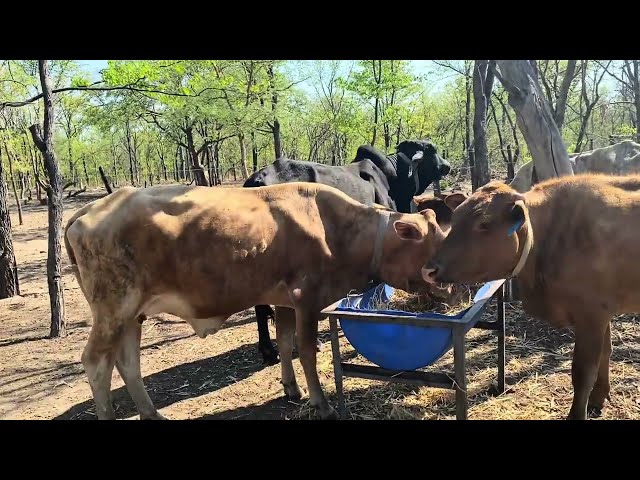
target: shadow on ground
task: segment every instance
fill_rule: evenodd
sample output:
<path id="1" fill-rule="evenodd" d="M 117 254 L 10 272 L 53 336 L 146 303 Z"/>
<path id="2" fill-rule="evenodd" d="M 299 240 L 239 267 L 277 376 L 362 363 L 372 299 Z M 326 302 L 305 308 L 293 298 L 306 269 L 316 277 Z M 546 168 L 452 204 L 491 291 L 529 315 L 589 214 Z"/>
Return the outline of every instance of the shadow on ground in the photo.
<path id="1" fill-rule="evenodd" d="M 247 344 L 216 356 L 176 366 L 148 376 L 143 379 L 147 390 L 156 407 L 160 409 L 186 399 L 198 397 L 215 391 L 245 379 L 266 367 L 256 356 L 257 344 Z M 139 414 L 125 387 L 121 387 L 112 391 L 112 396 L 116 409 L 116 417 L 120 419 L 132 417 Z M 92 399 L 73 406 L 56 418 L 64 420 L 75 419 L 95 419 L 95 406 Z"/>

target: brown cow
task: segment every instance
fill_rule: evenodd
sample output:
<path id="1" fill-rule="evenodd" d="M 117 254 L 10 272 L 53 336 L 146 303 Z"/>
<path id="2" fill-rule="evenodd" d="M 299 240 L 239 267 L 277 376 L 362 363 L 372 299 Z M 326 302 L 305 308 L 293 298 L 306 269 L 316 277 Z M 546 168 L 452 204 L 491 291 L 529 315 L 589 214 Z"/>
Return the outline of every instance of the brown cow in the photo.
<path id="1" fill-rule="evenodd" d="M 517 277 L 524 308 L 528 314 L 548 321 L 556 327 L 572 326 L 575 332 L 575 344 L 572 369 L 574 396 L 568 419 L 585 419 L 588 413 L 601 411 L 610 392 L 609 363 L 611 351 L 610 322 L 614 315 L 640 311 L 640 267 L 636 261 L 640 254 L 640 175 L 623 177 L 588 174 L 545 180 L 523 195 L 501 182 L 492 182 L 482 187 L 466 200 L 459 194 L 449 195 L 445 200 L 454 210 L 451 229 L 438 251 L 425 266 L 423 276 L 427 282 L 484 282 L 513 276 Z"/>
<path id="2" fill-rule="evenodd" d="M 65 244 L 79 283 L 95 319 L 82 358 L 100 419 L 115 419 L 109 393 L 114 362 L 143 419 L 162 419 L 144 388 L 140 368 L 141 318 L 165 312 L 183 318 L 201 338 L 218 331 L 229 316 L 255 305 L 268 304 L 279 306 L 276 321 L 277 338 L 281 355 L 281 373 L 285 394 L 296 399 L 301 397 L 292 364 L 293 333 L 297 332 L 298 348 L 311 402 L 323 419 L 338 418 L 321 389 L 316 368 L 316 338 L 321 309 L 348 294 L 353 289 L 364 289 L 373 277 L 403 290 L 427 287 L 421 276 L 421 268 L 444 237 L 432 211 L 405 215 L 362 205 L 335 188 L 315 183 L 289 183 L 266 187 L 225 189 L 193 186 L 156 186 L 145 189 L 125 187 L 80 209 L 65 226 Z"/>

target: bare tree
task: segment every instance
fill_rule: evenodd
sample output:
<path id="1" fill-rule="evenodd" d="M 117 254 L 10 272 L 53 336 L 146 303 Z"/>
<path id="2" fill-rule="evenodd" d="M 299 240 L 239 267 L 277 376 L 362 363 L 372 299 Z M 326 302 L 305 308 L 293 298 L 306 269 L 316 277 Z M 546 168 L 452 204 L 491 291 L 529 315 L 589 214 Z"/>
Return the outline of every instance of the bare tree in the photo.
<path id="1" fill-rule="evenodd" d="M 568 95 L 572 85 L 577 75 L 577 60 L 569 60 L 564 71 L 561 70 L 561 60 L 546 60 L 541 62 L 541 68 L 539 69 L 540 79 L 543 87 L 556 124 L 559 130 L 562 131 L 566 112 Z"/>
<path id="2" fill-rule="evenodd" d="M 548 103 L 542 94 L 535 70 L 530 62 L 526 60 L 497 60 L 496 76 L 508 93 L 508 103 L 516 111 L 516 121 L 532 156 L 537 177 L 541 180 L 566 175 L 573 175 L 567 151 L 558 128 L 554 120 Z"/>
<path id="3" fill-rule="evenodd" d="M 49 182 L 47 190 L 48 202 L 48 246 L 47 269 L 48 285 L 51 309 L 51 324 L 50 337 L 66 336 L 65 311 L 62 279 L 61 272 L 61 243 L 63 214 L 62 191 L 62 184 L 59 166 L 55 157 L 52 138 L 55 118 L 48 61 L 44 60 L 38 60 L 39 74 L 43 95 L 44 109 L 43 137 L 40 133 L 40 125 L 34 124 L 29 128 L 35 144 L 42 153 L 45 161 L 45 166 Z"/>
<path id="4" fill-rule="evenodd" d="M 594 79 L 592 96 L 589 99 L 587 78 L 588 70 L 588 60 L 583 60 L 581 71 L 581 99 L 580 104 L 581 122 L 575 149 L 576 153 L 582 151 L 582 145 L 586 136 L 588 123 L 592 116 L 592 113 L 599 100 L 601 95 L 599 91 L 599 87 L 611 61 L 607 64 L 601 72 L 594 70 Z"/>

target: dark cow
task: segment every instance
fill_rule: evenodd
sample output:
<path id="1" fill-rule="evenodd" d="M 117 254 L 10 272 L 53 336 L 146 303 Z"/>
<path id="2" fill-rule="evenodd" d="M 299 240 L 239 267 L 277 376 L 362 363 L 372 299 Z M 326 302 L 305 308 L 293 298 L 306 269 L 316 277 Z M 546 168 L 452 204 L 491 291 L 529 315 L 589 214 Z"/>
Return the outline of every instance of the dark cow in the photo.
<path id="1" fill-rule="evenodd" d="M 369 145 L 360 145 L 352 163 L 342 166 L 332 166 L 311 162 L 281 158 L 257 171 L 246 180 L 243 187 L 256 187 L 299 181 L 319 183 L 335 187 L 361 203 L 368 205 L 376 204 L 403 213 L 416 212 L 415 205 L 412 201 L 413 197 L 421 193 L 433 182 L 439 180 L 448 174 L 451 168 L 450 164 L 439 155 L 434 144 L 428 140 L 406 140 L 397 145 L 395 154 L 388 155 Z M 271 341 L 267 322 L 275 316 L 273 309 L 267 305 L 257 305 L 255 309 L 259 336 L 259 350 L 265 362 L 271 365 L 278 363 L 278 351 Z"/>

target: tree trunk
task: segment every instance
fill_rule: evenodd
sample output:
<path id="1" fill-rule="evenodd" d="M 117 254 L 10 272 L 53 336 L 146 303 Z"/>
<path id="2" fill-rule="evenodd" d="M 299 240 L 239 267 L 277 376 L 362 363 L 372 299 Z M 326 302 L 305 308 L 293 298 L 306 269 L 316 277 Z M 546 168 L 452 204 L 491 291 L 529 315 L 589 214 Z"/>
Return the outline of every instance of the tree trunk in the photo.
<path id="1" fill-rule="evenodd" d="M 132 186 L 136 185 L 134 174 L 134 161 L 132 149 L 131 144 L 131 137 L 128 120 L 125 124 L 125 132 L 127 144 L 127 149 L 129 160 L 129 165 L 130 181 Z"/>
<path id="2" fill-rule="evenodd" d="M 87 186 L 88 188 L 90 181 L 86 164 L 86 159 L 84 153 L 82 156 L 82 161 L 85 178 Z M 79 188 L 82 189 L 82 187 Z"/>
<path id="3" fill-rule="evenodd" d="M 465 147 L 464 158 L 465 166 L 469 168 L 472 167 L 470 155 L 471 141 L 471 98 L 472 88 L 470 78 L 471 74 L 470 69 L 470 63 L 469 63 L 466 70 L 465 81 L 465 91 L 466 95 L 465 108 Z M 474 179 L 470 170 L 470 175 L 472 180 Z"/>
<path id="4" fill-rule="evenodd" d="M 542 94 L 534 71 L 530 63 L 525 60 L 498 60 L 499 71 L 498 78 L 507 92 L 509 105 L 517 112 L 516 121 L 524 137 L 532 156 L 536 173 L 540 180 L 566 175 L 573 175 L 567 151 L 558 128 L 551 113 L 548 103 Z"/>
<path id="5" fill-rule="evenodd" d="M 637 135 L 636 142 L 640 142 L 640 80 L 639 73 L 640 60 L 633 60 L 633 76 L 631 80 L 633 88 L 635 109 L 636 115 L 636 129 Z"/>
<path id="6" fill-rule="evenodd" d="M 215 180 L 215 184 L 217 185 L 221 185 L 222 181 L 220 173 L 220 160 L 219 156 L 220 142 L 216 142 L 214 145 L 214 152 L 213 150 L 214 158 Z"/>
<path id="7" fill-rule="evenodd" d="M 47 266 L 47 271 L 51 310 L 51 337 L 65 336 L 66 332 L 64 299 L 61 272 L 61 243 L 63 214 L 62 185 L 59 166 L 56 160 L 52 140 L 53 128 L 55 124 L 54 109 L 50 83 L 48 61 L 39 59 L 39 70 L 45 108 L 44 115 L 44 138 L 40 137 L 39 125 L 32 125 L 30 129 L 34 142 L 43 154 L 49 179 L 48 200 L 49 234 Z"/>
<path id="8" fill-rule="evenodd" d="M 5 142 L 5 151 L 7 155 L 9 168 L 9 176 L 11 180 L 12 188 L 17 207 L 18 213 L 19 225 L 23 225 L 23 220 L 21 204 L 20 199 L 18 195 L 13 172 L 13 164 L 12 155 Z"/>
<path id="9" fill-rule="evenodd" d="M 252 151 L 253 169 L 253 173 L 255 173 L 258 169 L 258 153 L 255 135 L 255 132 L 251 132 Z"/>
<path id="10" fill-rule="evenodd" d="M 1 156 L 0 157 L 0 299 L 12 297 L 18 294 L 17 277 L 15 267 L 15 258 L 13 249 L 11 220 L 8 205 L 8 190 L 4 175 Z"/>
<path id="11" fill-rule="evenodd" d="M 490 181 L 489 158 L 487 143 L 487 126 L 488 106 L 494 79 L 493 73 L 489 66 L 489 60 L 476 60 L 473 73 L 474 115 L 473 127 L 474 137 L 474 168 L 472 172 L 472 184 L 474 189 L 481 187 Z"/>
<path id="12" fill-rule="evenodd" d="M 188 127 L 184 129 L 186 135 L 188 153 L 191 158 L 191 162 L 196 185 L 201 186 L 208 186 L 207 180 L 202 167 L 199 162 L 199 156 L 198 152 L 195 147 L 193 136 L 193 127 Z"/>
<path id="13" fill-rule="evenodd" d="M 247 155 L 245 142 L 245 138 L 243 132 L 237 135 L 240 147 L 241 160 L 242 172 L 245 180 L 248 178 L 247 161 Z M 236 179 L 235 174 L 235 167 L 234 170 L 234 180 Z"/>
<path id="14" fill-rule="evenodd" d="M 558 97 L 554 116 L 554 120 L 561 133 L 565 117 L 568 95 L 575 73 L 577 62 L 577 60 L 569 60 L 567 66 Z"/>

